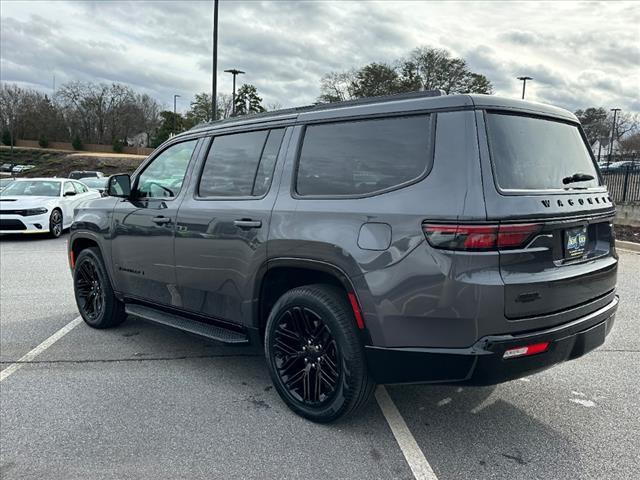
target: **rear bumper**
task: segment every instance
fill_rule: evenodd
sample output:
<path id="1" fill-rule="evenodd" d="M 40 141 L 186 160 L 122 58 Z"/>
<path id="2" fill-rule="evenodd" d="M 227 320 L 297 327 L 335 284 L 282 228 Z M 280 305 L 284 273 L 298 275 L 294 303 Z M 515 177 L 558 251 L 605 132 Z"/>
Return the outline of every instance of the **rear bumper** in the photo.
<path id="1" fill-rule="evenodd" d="M 613 326 L 618 305 L 618 296 L 609 304 L 590 314 L 569 323 L 546 329 L 519 334 L 495 335 L 484 337 L 469 348 L 461 349 L 415 348 L 386 348 L 371 346 L 365 347 L 369 370 L 377 383 L 385 384 L 396 383 L 446 383 L 461 382 L 469 384 L 484 385 L 496 384 L 538 372 L 565 361 L 577 358 L 602 345 Z M 504 352 L 509 349 L 540 342 L 550 342 L 548 349 L 542 353 L 526 357 L 503 359 Z"/>

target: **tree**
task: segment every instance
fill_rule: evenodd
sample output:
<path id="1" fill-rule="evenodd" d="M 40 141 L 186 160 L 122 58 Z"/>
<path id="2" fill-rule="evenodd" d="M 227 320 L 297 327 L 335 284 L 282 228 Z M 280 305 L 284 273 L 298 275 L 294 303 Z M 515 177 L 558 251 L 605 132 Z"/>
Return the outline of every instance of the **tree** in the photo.
<path id="1" fill-rule="evenodd" d="M 403 91 L 399 76 L 396 70 L 392 67 L 383 63 L 372 63 L 357 71 L 352 82 L 352 94 L 357 98 L 361 98 L 399 93 Z"/>
<path id="2" fill-rule="evenodd" d="M 464 59 L 453 57 L 445 50 L 426 47 L 420 47 L 413 50 L 407 58 L 399 60 L 392 64 L 374 62 L 361 68 L 342 72 L 331 72 L 321 77 L 319 102 L 345 101 L 350 99 L 426 90 L 443 90 L 446 94 L 461 93 L 472 93 L 491 94 L 493 89 L 488 77 L 471 71 Z"/>
<path id="3" fill-rule="evenodd" d="M 196 95 L 190 104 L 190 109 L 186 114 L 186 118 L 194 125 L 211 121 L 212 117 L 211 113 L 212 109 L 211 95 L 204 92 Z"/>
<path id="4" fill-rule="evenodd" d="M 620 154 L 624 157 L 630 157 L 637 161 L 638 158 L 640 158 L 640 133 L 634 133 L 620 140 Z"/>
<path id="5" fill-rule="evenodd" d="M 21 120 L 21 114 L 24 103 L 25 91 L 16 85 L 8 85 L 4 84 L 0 90 L 0 112 L 3 129 L 8 130 L 10 134 L 11 158 L 13 158 L 15 140 L 19 124 Z"/>
<path id="6" fill-rule="evenodd" d="M 262 98 L 258 96 L 257 90 L 255 86 L 248 84 L 243 84 L 237 92 L 236 96 L 235 107 L 236 115 L 240 115 L 264 112 L 265 110 L 262 104 Z"/>
<path id="7" fill-rule="evenodd" d="M 151 140 L 151 147 L 156 148 L 165 141 L 173 134 L 179 133 L 186 130 L 186 122 L 184 117 L 178 113 L 175 114 L 171 111 L 161 111 L 160 116 L 161 120 L 160 125 L 154 136 Z M 175 130 L 173 129 L 175 124 Z"/>
<path id="8" fill-rule="evenodd" d="M 576 117 L 580 120 L 586 136 L 590 145 L 594 145 L 596 141 L 602 144 L 608 144 L 612 124 L 609 120 L 608 112 L 603 107 L 591 107 L 584 110 L 577 110 L 575 113 Z"/>

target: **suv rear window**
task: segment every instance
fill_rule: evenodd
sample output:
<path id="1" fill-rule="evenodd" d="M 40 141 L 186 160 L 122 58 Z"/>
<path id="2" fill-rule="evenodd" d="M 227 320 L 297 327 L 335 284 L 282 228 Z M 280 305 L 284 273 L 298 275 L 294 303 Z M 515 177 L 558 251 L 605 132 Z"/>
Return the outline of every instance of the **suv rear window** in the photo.
<path id="1" fill-rule="evenodd" d="M 428 115 L 342 122 L 307 126 L 299 161 L 296 188 L 298 195 L 339 196 L 355 196 L 369 194 L 386 190 L 396 187 L 421 177 L 429 167 L 430 161 L 429 149 L 430 141 L 430 120 Z"/>
<path id="2" fill-rule="evenodd" d="M 495 177 L 499 188 L 503 190 L 540 190 L 595 187 L 599 185 L 598 175 L 587 147 L 576 125 L 541 118 L 491 112 L 487 116 L 489 142 Z M 570 177 L 577 173 L 591 175 L 594 180 L 586 180 L 564 184 L 563 179 Z"/>

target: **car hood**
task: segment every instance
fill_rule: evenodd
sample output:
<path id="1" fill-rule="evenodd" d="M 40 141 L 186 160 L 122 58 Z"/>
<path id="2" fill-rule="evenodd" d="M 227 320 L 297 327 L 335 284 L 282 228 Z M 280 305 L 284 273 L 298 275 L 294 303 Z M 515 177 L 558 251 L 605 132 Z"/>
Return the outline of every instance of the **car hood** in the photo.
<path id="1" fill-rule="evenodd" d="M 46 206 L 57 201 L 57 197 L 37 196 L 0 196 L 0 210 L 5 210 L 12 209 L 10 210 L 29 208 L 34 208 Z"/>

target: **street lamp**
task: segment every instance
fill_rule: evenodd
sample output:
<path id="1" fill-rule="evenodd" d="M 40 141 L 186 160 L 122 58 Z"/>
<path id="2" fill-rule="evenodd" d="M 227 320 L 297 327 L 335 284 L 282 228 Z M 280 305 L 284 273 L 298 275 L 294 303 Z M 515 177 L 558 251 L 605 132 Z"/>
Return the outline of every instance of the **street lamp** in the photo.
<path id="1" fill-rule="evenodd" d="M 519 76 L 521 77 L 517 77 L 517 79 L 523 81 L 522 95 L 522 99 L 526 98 L 525 97 L 525 92 L 526 84 L 527 80 L 531 80 L 534 78 L 527 76 Z"/>
<path id="2" fill-rule="evenodd" d="M 232 105 L 232 116 L 235 115 L 235 108 L 236 86 L 236 76 L 240 74 L 245 74 L 246 72 L 236 69 L 227 69 L 229 70 L 224 70 L 225 73 L 231 73 L 233 76 L 233 84 Z"/>
<path id="3" fill-rule="evenodd" d="M 177 123 L 176 104 L 176 99 L 181 96 L 177 94 L 174 94 L 173 97 L 173 107 L 174 105 L 173 111 L 174 115 L 173 120 L 173 133 L 175 136 L 177 128 Z"/>
<path id="4" fill-rule="evenodd" d="M 611 137 L 609 146 L 608 161 L 607 165 L 611 164 L 611 159 L 613 147 L 614 135 L 615 131 L 616 123 L 617 112 L 621 110 L 620 108 L 613 108 L 610 110 L 614 112 L 614 114 L 612 128 L 611 133 Z"/>
<path id="5" fill-rule="evenodd" d="M 211 104 L 212 109 L 211 112 L 211 120 L 216 122 L 217 116 L 217 55 L 218 33 L 218 0 L 214 0 L 213 5 L 213 28 L 212 35 L 213 39 L 212 52 L 212 81 Z"/>

